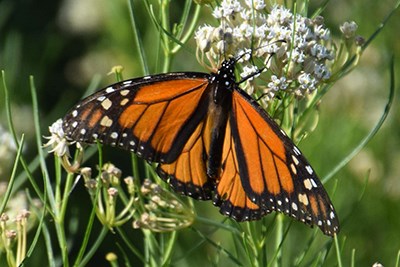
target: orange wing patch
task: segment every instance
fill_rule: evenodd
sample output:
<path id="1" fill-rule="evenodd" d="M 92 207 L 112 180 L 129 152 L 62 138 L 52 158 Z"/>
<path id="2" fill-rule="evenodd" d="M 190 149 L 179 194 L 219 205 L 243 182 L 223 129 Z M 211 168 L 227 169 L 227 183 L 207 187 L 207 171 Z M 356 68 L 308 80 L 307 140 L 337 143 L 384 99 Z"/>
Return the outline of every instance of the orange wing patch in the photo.
<path id="1" fill-rule="evenodd" d="M 185 122 L 189 120 L 196 111 L 202 96 L 208 83 L 203 80 L 195 79 L 197 80 L 177 80 L 165 81 L 154 84 L 143 86 L 138 92 L 130 103 L 128 107 L 124 110 L 119 118 L 119 124 L 131 130 L 131 134 L 139 141 L 138 147 L 145 151 L 148 147 L 158 154 L 167 154 L 175 144 L 178 136 L 185 126 Z M 151 90 L 146 90 L 148 86 Z"/>
<path id="2" fill-rule="evenodd" d="M 206 161 L 207 155 L 205 157 L 203 132 L 204 122 L 201 122 L 190 137 L 176 161 L 168 164 L 160 164 L 157 169 L 158 174 L 165 180 L 167 180 L 176 191 L 194 198 L 205 200 L 211 199 L 214 187 L 214 183 L 208 179 L 206 171 Z"/>
<path id="3" fill-rule="evenodd" d="M 135 97 L 135 102 L 140 103 L 146 103 L 144 104 L 166 101 L 170 100 L 174 98 L 179 97 L 189 92 L 188 88 L 195 89 L 205 84 L 207 82 L 203 79 L 197 78 L 191 79 L 175 79 L 163 81 L 160 81 L 142 86 L 142 90 L 138 91 Z M 146 87 L 150 87 L 152 90 L 146 90 Z"/>
<path id="4" fill-rule="evenodd" d="M 243 180 L 248 184 L 248 189 L 254 197 L 259 197 L 267 192 L 272 195 L 276 195 L 280 194 L 282 190 L 290 195 L 294 190 L 294 186 L 290 171 L 288 167 L 286 156 L 286 150 L 281 136 L 276 133 L 268 123 L 250 103 L 237 92 L 235 91 L 233 95 L 234 102 L 232 111 L 235 117 L 237 136 L 236 144 L 237 142 L 237 149 L 242 152 L 242 158 L 247 169 L 249 177 Z"/>
<path id="5" fill-rule="evenodd" d="M 215 205 L 220 207 L 220 212 L 225 215 L 233 218 L 238 221 L 253 220 L 261 218 L 264 213 L 259 206 L 250 200 L 244 190 L 240 177 L 239 169 L 233 137 L 232 137 L 230 124 L 228 121 L 223 148 L 222 165 L 223 169 L 219 181 L 217 182 L 216 195 L 214 202 Z"/>

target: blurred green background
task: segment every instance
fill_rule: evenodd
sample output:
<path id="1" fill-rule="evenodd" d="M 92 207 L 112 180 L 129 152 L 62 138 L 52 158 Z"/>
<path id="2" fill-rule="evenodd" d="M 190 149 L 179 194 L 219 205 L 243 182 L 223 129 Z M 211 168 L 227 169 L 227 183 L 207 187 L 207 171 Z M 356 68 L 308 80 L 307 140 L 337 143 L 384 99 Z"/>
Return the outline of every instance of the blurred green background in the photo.
<path id="1" fill-rule="evenodd" d="M 80 99 L 93 79 L 100 79 L 99 87 L 115 82 L 115 77 L 107 74 L 114 65 L 124 66 L 124 78 L 143 76 L 138 61 L 138 49 L 134 44 L 127 1 L 87 0 L 42 1 L 26 0 L 0 0 L 0 69 L 5 71 L 7 83 L 11 95 L 14 121 L 19 133 L 25 133 L 28 143 L 24 153 L 30 158 L 35 156 L 34 136 L 29 88 L 29 75 L 34 75 L 40 108 L 43 133 L 47 133 L 47 127 L 66 112 L 70 107 Z M 346 240 L 343 245 L 344 265 L 349 265 L 352 249 L 356 250 L 356 266 L 370 266 L 378 260 L 385 266 L 393 266 L 400 246 L 400 115 L 397 89 L 392 109 L 383 127 L 371 142 L 344 168 L 333 178 L 326 185 L 341 220 L 342 228 L 339 237 Z M 389 91 L 389 60 L 394 55 L 397 64 L 400 53 L 400 43 L 398 31 L 400 26 L 400 14 L 398 10 L 381 33 L 366 50 L 357 69 L 336 84 L 324 98 L 320 106 L 320 116 L 318 128 L 299 146 L 322 178 L 346 155 L 351 151 L 370 130 L 382 115 Z M 343 22 L 353 20 L 359 25 L 358 34 L 368 38 L 394 7 L 396 2 L 392 0 L 379 1 L 367 0 L 348 1 L 342 0 L 331 0 L 322 14 L 325 18 L 325 22 L 335 36 L 339 34 L 338 26 Z M 156 63 L 161 54 L 154 50 L 155 30 L 140 0 L 134 2 L 137 19 L 146 54 L 150 63 L 150 73 L 160 72 Z M 206 71 L 196 62 L 194 42 L 190 41 L 172 61 L 172 71 Z M 171 20 L 179 16 L 184 1 L 172 1 Z M 3 104 L 4 94 L 0 91 L 0 125 L 6 127 Z M 10 167 L 4 160 L 0 180 L 8 180 Z M 204 6 L 202 22 L 209 20 L 209 9 Z M 79 197 L 86 198 L 77 194 L 77 205 L 71 213 L 79 214 Z M 323 1 L 312 1 L 311 11 L 320 6 Z M 201 209 L 214 209 L 211 203 L 201 203 Z M 398 63 L 396 73 L 397 80 L 400 76 Z M 104 248 L 105 253 L 110 249 Z"/>

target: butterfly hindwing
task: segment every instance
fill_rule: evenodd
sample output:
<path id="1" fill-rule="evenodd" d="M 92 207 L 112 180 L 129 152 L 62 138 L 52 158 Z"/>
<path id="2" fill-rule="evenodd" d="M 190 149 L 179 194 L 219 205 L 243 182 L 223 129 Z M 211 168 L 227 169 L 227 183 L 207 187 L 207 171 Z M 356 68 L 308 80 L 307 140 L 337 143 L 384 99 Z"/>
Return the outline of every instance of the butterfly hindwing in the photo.
<path id="1" fill-rule="evenodd" d="M 206 168 L 208 155 L 207 156 L 205 147 L 207 143 L 205 133 L 205 119 L 198 124 L 197 129 L 195 129 L 183 148 L 180 155 L 174 162 L 167 164 L 158 164 L 157 171 L 160 177 L 167 181 L 177 192 L 190 196 L 196 199 L 207 200 L 212 198 L 214 187 L 214 183 L 209 178 L 206 172 Z"/>

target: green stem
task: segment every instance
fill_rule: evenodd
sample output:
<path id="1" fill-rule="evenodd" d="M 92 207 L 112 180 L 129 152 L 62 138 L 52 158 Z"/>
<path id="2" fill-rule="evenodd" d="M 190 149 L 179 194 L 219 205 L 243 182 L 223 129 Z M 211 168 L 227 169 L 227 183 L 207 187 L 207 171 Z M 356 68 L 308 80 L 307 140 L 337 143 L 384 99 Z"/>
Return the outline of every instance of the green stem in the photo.
<path id="1" fill-rule="evenodd" d="M 103 227 L 101 231 L 97 237 L 94 243 L 86 255 L 79 264 L 78 264 L 74 266 L 81 267 L 87 266 L 87 264 L 89 261 L 98 250 L 100 246 L 103 242 L 109 230 L 106 226 L 103 226 Z"/>
<path id="2" fill-rule="evenodd" d="M 132 27 L 134 39 L 135 47 L 137 47 L 139 56 L 140 64 L 141 68 L 142 66 L 142 71 L 145 75 L 149 74 L 149 69 L 147 64 L 147 60 L 145 55 L 144 46 L 139 34 L 139 29 L 138 29 L 134 14 L 134 7 L 133 0 L 128 0 L 129 11 Z"/>
<path id="3" fill-rule="evenodd" d="M 180 43 L 177 43 L 173 49 L 172 49 L 171 53 L 174 54 L 178 52 L 178 50 L 182 48 L 182 44 L 185 44 L 192 36 L 195 30 L 198 25 L 198 21 L 200 17 L 201 7 L 200 5 L 196 5 L 195 11 L 194 12 L 193 17 L 189 26 L 186 32 L 180 40 Z"/>
<path id="4" fill-rule="evenodd" d="M 282 248 L 281 248 L 283 237 L 283 215 L 281 214 L 277 214 L 276 231 L 275 246 L 276 256 L 275 267 L 282 266 L 281 262 L 282 258 Z"/>
<path id="5" fill-rule="evenodd" d="M 335 234 L 334 238 L 334 242 L 336 251 L 337 259 L 338 267 L 342 267 L 343 266 L 341 258 L 341 253 L 338 241 L 338 238 L 336 234 Z"/>
<path id="6" fill-rule="evenodd" d="M 162 68 L 162 72 L 165 73 L 169 71 L 170 70 L 171 62 L 171 55 L 170 41 L 169 36 L 160 29 L 159 28 L 159 32 L 161 36 L 164 50 L 164 59 Z M 162 29 L 164 29 L 168 32 L 170 33 L 169 21 L 169 10 L 170 0 L 162 0 L 161 5 L 161 23 Z"/>
<path id="7" fill-rule="evenodd" d="M 177 236 L 177 231 L 173 231 L 168 239 L 166 247 L 163 251 L 163 257 L 162 266 L 169 266 L 171 261 L 173 249 L 176 242 Z"/>
<path id="8" fill-rule="evenodd" d="M 155 267 L 160 266 L 160 263 L 161 255 L 159 255 L 158 244 L 157 246 L 157 241 L 154 235 L 151 231 L 146 229 L 142 229 L 142 231 L 144 235 L 145 255 L 145 266 L 148 267 Z"/>
<path id="9" fill-rule="evenodd" d="M 7 189 L 4 195 L 2 196 L 3 200 L 0 207 L 0 214 L 3 214 L 5 210 L 7 203 L 10 198 L 15 180 L 18 163 L 21 156 L 22 149 L 24 144 L 24 135 L 22 135 L 18 149 L 16 157 L 16 161 L 15 159 L 14 164 L 12 171 L 9 182 L 8 183 Z"/>

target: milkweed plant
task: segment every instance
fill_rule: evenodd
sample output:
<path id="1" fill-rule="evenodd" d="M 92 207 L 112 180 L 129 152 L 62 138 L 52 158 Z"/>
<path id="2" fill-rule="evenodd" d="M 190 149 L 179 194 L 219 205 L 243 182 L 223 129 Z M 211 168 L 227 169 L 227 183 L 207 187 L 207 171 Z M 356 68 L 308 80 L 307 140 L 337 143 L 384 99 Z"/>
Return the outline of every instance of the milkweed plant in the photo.
<path id="1" fill-rule="evenodd" d="M 239 223 L 222 217 L 206 218 L 197 214 L 195 201 L 175 194 L 155 173 L 153 166 L 142 162 L 133 154 L 131 159 L 133 172 L 124 173 L 118 167 L 118 162 L 103 162 L 103 152 L 101 146 L 88 146 L 65 139 L 61 118 L 49 127 L 50 134 L 46 134 L 46 143 L 42 146 L 35 86 L 32 78 L 31 82 L 38 148 L 38 167 L 43 177 L 43 182 L 41 186 L 34 181 L 36 174 L 22 156 L 23 139 L 17 138 L 9 115 L 10 134 L 0 127 L 0 135 L 14 136 L 17 146 L 8 138 L 0 138 L 0 161 L 11 153 L 16 157 L 15 164 L 9 183 L 1 183 L 0 246 L 0 255 L 5 255 L 8 266 L 20 266 L 28 257 L 34 257 L 35 245 L 41 237 L 50 251 L 45 261 L 51 266 L 84 266 L 88 264 L 108 235 L 113 233 L 118 239 L 118 246 L 104 256 L 111 266 L 130 261 L 132 255 L 145 266 L 160 266 L 194 264 L 189 258 L 197 252 L 204 253 L 201 247 L 207 245 L 214 249 L 215 255 L 208 257 L 200 256 L 205 263 L 245 266 L 285 266 L 282 249 L 290 232 L 291 220 L 273 213 L 258 221 Z M 356 67 L 362 54 L 369 41 L 357 34 L 358 25 L 353 21 L 347 21 L 338 26 L 341 36 L 334 39 L 322 15 L 323 7 L 310 16 L 307 1 L 296 1 L 288 5 L 273 4 L 269 1 L 253 0 L 192 1 L 187 0 L 183 8 L 182 16 L 177 24 L 170 23 L 169 9 L 173 1 L 143 1 L 159 40 L 158 46 L 162 54 L 162 72 L 170 71 L 171 63 L 181 50 L 195 45 L 193 60 L 197 59 L 200 65 L 209 71 L 215 72 L 225 58 L 238 58 L 236 77 L 241 87 L 259 102 L 297 144 L 314 130 L 318 122 L 318 104 L 332 85 Z M 320 249 L 311 258 L 307 255 L 310 246 L 322 233 L 314 231 L 306 245 L 289 265 L 321 265 L 329 259 L 342 267 L 338 237 L 324 239 Z M 79 211 L 84 220 L 83 237 L 78 237 L 76 243 L 71 245 L 67 227 L 69 203 L 76 187 L 84 187 L 87 192 L 87 199 L 92 205 L 92 211 Z M 145 51 L 134 1 L 128 1 L 134 35 L 143 72 L 148 70 Z M 34 193 L 21 190 L 14 184 L 17 177 L 15 170 L 19 161 Z M 188 245 L 179 245 L 179 238 L 184 233 L 198 239 Z M 49 168 L 46 151 L 54 155 L 54 168 Z M 86 160 L 94 157 L 97 150 L 97 164 L 91 167 Z M 115 68 L 116 80 L 122 80 L 122 68 Z M 217 238 L 222 236 L 221 232 L 229 235 L 232 241 Z M 141 231 L 133 240 L 130 232 Z M 33 233 L 33 240 L 27 239 L 28 231 Z M 10 114 L 9 100 L 6 96 L 6 106 Z M 3 74 L 3 84 L 7 97 L 7 89 Z M 94 228 L 98 222 L 103 228 Z M 79 252 L 71 255 L 72 250 Z"/>

